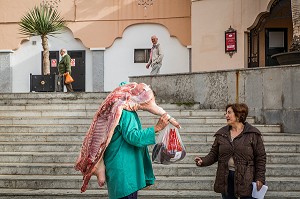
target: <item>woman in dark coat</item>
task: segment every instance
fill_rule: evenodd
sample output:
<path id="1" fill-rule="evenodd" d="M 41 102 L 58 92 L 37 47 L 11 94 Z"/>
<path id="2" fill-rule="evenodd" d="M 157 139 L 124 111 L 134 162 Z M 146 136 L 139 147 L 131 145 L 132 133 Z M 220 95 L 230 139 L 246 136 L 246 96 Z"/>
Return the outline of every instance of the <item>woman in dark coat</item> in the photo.
<path id="1" fill-rule="evenodd" d="M 265 182 L 266 162 L 266 155 L 261 133 L 258 129 L 254 127 L 245 121 L 248 114 L 248 108 L 246 104 L 230 104 L 226 106 L 226 114 L 225 114 L 228 125 L 223 127 L 216 132 L 215 136 L 215 140 L 209 153 L 204 157 L 196 157 L 195 159 L 196 165 L 200 167 L 209 166 L 218 161 L 218 165 L 214 187 L 214 191 L 222 194 L 222 199 L 235 199 L 239 198 L 244 199 L 252 199 L 252 182 L 256 182 L 257 188 L 259 191 Z"/>

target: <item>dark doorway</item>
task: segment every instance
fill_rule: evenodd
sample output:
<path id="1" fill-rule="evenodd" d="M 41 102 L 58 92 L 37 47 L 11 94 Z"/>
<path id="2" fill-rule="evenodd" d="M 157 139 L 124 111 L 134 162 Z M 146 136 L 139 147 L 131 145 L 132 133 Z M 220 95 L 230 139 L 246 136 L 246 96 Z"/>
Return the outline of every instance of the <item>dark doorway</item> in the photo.
<path id="1" fill-rule="evenodd" d="M 72 72 L 72 76 L 75 81 L 72 84 L 74 92 L 75 91 L 81 92 L 85 92 L 85 55 L 85 51 L 79 50 L 77 51 L 68 51 L 69 56 L 70 54 L 71 60 Z"/>
<path id="2" fill-rule="evenodd" d="M 57 66 L 59 62 L 59 51 L 51 51 L 49 52 L 50 66 L 50 74 L 58 74 L 58 71 Z"/>
<path id="3" fill-rule="evenodd" d="M 276 59 L 272 59 L 271 56 L 278 53 L 286 52 L 288 51 L 287 44 L 287 29 L 285 28 L 279 28 L 281 29 L 273 28 L 268 28 L 270 29 L 266 29 L 266 40 L 265 45 L 266 43 L 265 50 L 265 65 L 268 66 L 274 66 L 279 65 L 279 64 Z"/>
<path id="4" fill-rule="evenodd" d="M 69 54 L 71 58 L 72 74 L 71 74 L 74 80 L 76 80 L 72 83 L 73 89 L 74 91 L 81 92 L 85 92 L 85 51 L 79 50 L 75 51 L 68 51 L 68 55 Z M 59 55 L 59 51 L 50 51 L 50 56 L 49 54 L 50 62 L 50 73 L 53 74 L 58 74 L 58 71 L 57 66 L 59 62 L 60 58 Z"/>

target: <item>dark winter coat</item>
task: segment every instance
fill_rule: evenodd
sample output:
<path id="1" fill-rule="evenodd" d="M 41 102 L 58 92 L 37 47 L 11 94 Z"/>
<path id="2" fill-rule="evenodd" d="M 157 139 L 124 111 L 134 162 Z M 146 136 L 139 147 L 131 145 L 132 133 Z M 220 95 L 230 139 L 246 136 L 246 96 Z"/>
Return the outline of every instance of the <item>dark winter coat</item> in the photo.
<path id="1" fill-rule="evenodd" d="M 227 193 L 227 180 L 229 171 L 228 166 L 229 157 L 233 157 L 235 165 L 235 177 L 234 175 L 235 182 L 234 186 L 235 192 L 236 197 L 240 197 L 251 196 L 252 192 L 252 182 L 260 181 L 265 184 L 266 160 L 266 155 L 261 133 L 259 130 L 248 123 L 245 123 L 244 129 L 240 135 L 238 135 L 231 143 L 230 134 L 230 126 L 226 126 L 218 130 L 215 135 L 215 140 L 210 151 L 208 155 L 202 158 L 202 162 L 201 166 L 209 166 L 218 161 L 218 165 L 214 187 L 214 191 L 218 193 Z"/>

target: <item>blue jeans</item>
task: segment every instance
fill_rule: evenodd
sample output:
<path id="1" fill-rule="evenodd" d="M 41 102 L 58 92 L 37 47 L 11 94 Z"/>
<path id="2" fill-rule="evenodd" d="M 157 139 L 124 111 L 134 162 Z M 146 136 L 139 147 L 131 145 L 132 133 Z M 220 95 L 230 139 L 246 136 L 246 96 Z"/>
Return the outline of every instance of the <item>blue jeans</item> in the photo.
<path id="1" fill-rule="evenodd" d="M 127 196 L 120 198 L 121 199 L 137 199 L 137 194 L 138 192 L 137 191 Z"/>
<path id="2" fill-rule="evenodd" d="M 234 171 L 229 171 L 228 180 L 228 190 L 227 188 L 228 195 L 224 194 L 222 194 L 222 199 L 237 199 L 234 194 Z M 241 199 L 256 199 L 251 196 L 247 197 L 241 197 Z"/>

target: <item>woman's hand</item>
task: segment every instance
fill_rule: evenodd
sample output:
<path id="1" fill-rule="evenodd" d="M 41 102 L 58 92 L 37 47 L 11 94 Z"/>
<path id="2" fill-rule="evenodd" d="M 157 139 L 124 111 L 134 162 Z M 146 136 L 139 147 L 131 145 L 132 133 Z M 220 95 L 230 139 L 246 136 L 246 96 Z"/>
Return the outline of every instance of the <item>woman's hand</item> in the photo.
<path id="1" fill-rule="evenodd" d="M 201 166 L 202 164 L 202 159 L 199 157 L 197 157 L 193 160 L 195 161 L 197 166 Z"/>
<path id="2" fill-rule="evenodd" d="M 258 191 L 262 188 L 263 184 L 261 181 L 256 181 L 257 191 Z"/>
<path id="3" fill-rule="evenodd" d="M 158 132 L 164 129 L 169 123 L 169 115 L 166 113 L 162 115 L 157 123 L 154 128 L 155 132 Z"/>

